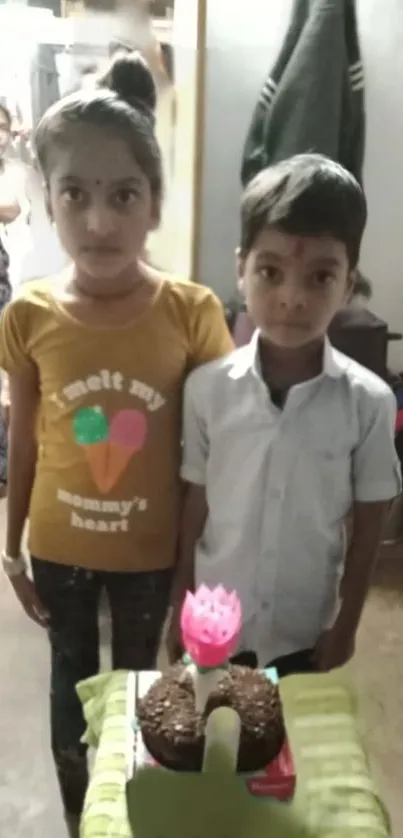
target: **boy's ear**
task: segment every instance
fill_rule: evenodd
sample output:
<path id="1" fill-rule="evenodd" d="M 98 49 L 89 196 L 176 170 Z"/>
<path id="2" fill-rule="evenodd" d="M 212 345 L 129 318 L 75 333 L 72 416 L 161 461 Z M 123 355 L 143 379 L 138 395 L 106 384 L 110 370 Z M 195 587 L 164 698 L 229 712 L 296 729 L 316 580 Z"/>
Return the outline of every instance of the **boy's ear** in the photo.
<path id="1" fill-rule="evenodd" d="M 157 200 L 154 200 L 152 206 L 152 216 L 150 228 L 150 232 L 155 231 L 159 228 L 161 221 L 161 201 Z"/>
<path id="2" fill-rule="evenodd" d="M 51 204 L 49 188 L 47 183 L 43 183 L 43 187 L 45 206 L 47 215 L 50 222 L 53 222 L 53 214 Z"/>
<path id="3" fill-rule="evenodd" d="M 354 292 L 354 288 L 356 283 L 357 277 L 357 271 L 358 270 L 354 269 L 349 271 L 347 278 L 347 284 L 346 286 L 345 301 L 347 305 L 350 302 Z"/>
<path id="4" fill-rule="evenodd" d="M 239 292 L 244 296 L 244 280 L 245 264 L 245 260 L 241 253 L 241 249 L 237 248 L 235 252 L 236 260 L 237 287 Z"/>

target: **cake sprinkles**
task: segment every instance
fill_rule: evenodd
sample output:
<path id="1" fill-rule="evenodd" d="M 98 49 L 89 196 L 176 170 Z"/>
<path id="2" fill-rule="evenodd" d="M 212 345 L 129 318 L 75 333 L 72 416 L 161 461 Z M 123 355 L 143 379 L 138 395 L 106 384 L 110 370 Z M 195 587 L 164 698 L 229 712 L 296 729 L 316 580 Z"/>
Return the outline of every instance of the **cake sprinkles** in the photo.
<path id="1" fill-rule="evenodd" d="M 208 716 L 216 707 L 227 706 L 235 710 L 241 718 L 241 734 L 237 770 L 241 772 L 250 772 L 263 768 L 274 760 L 281 751 L 285 738 L 285 729 L 278 687 L 270 682 L 264 674 L 246 667 L 229 665 L 215 690 L 210 693 L 203 713 L 198 713 L 195 708 L 194 681 L 182 663 L 171 668 L 154 683 L 144 698 L 139 701 L 137 712 L 144 742 L 151 756 L 162 766 L 179 771 L 201 771 L 205 742 L 204 732 Z"/>

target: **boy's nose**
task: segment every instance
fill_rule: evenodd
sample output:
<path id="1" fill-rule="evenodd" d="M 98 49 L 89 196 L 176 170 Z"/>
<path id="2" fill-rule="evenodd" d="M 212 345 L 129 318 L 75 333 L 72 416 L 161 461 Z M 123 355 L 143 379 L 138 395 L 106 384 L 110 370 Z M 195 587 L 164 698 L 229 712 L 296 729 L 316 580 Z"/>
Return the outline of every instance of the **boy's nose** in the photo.
<path id="1" fill-rule="evenodd" d="M 279 290 L 279 301 L 282 308 L 288 311 L 298 310 L 306 307 L 306 294 L 304 288 L 297 282 L 292 280 L 283 282 Z"/>

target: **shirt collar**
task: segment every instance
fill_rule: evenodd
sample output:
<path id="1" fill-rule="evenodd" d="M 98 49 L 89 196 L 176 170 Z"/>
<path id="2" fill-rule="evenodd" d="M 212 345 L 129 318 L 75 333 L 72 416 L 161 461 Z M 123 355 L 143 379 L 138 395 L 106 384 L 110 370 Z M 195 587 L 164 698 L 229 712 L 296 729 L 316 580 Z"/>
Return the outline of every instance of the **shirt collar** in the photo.
<path id="1" fill-rule="evenodd" d="M 331 344 L 327 336 L 325 336 L 324 343 L 323 364 L 322 375 L 335 379 L 340 378 L 345 371 L 348 361 L 344 356 L 337 352 Z M 260 360 L 259 353 L 259 346 L 258 346 L 260 334 L 259 330 L 256 329 L 249 344 L 244 347 L 244 352 L 243 356 L 245 364 L 244 371 L 250 370 L 256 376 L 261 378 Z"/>

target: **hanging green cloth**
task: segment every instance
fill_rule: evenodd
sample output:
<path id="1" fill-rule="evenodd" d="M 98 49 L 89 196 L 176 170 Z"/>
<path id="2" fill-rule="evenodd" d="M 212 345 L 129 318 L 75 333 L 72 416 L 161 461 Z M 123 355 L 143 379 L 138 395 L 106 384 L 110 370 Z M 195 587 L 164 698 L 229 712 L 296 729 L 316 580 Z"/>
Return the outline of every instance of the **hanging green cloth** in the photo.
<path id="1" fill-rule="evenodd" d="M 291 20 L 282 49 L 262 88 L 254 113 L 244 149 L 241 173 L 242 184 L 246 185 L 256 174 L 267 166 L 298 153 L 311 152 L 321 153 L 341 163 L 361 182 L 365 139 L 364 74 L 360 51 L 356 17 L 355 0 L 294 0 Z"/>

